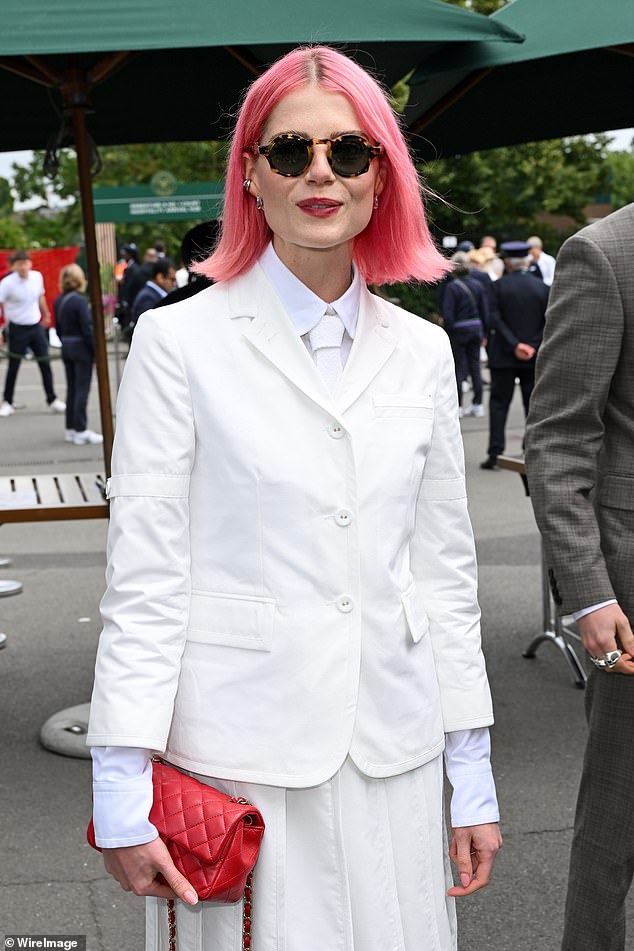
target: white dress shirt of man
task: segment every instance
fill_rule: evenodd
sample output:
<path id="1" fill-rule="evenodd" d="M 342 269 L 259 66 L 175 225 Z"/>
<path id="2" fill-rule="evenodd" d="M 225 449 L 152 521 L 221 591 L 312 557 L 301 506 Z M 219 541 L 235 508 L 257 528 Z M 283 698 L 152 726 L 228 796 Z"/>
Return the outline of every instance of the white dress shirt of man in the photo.
<path id="1" fill-rule="evenodd" d="M 550 287 L 554 279 L 556 260 L 553 256 L 546 253 L 543 249 L 543 242 L 539 236 L 532 236 L 527 239 L 527 244 L 531 247 L 530 255 L 539 268 L 543 282 Z"/>
<path id="2" fill-rule="evenodd" d="M 48 405 L 53 413 L 64 413 L 66 404 L 56 398 L 48 354 L 48 342 L 41 319 L 50 324 L 50 314 L 45 296 L 43 279 L 41 273 L 33 270 L 30 255 L 25 251 L 18 251 L 9 259 L 14 270 L 0 282 L 0 303 L 3 307 L 7 326 L 5 331 L 9 353 L 9 360 L 2 402 L 0 406 L 0 417 L 10 417 L 15 411 L 13 404 L 15 386 L 21 361 L 29 348 L 37 360 Z"/>

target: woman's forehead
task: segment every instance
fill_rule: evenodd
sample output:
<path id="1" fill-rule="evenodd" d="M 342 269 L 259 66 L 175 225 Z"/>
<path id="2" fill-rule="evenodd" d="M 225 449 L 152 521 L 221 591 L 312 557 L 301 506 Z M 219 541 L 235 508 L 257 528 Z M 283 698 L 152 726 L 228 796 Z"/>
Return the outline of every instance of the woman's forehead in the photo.
<path id="1" fill-rule="evenodd" d="M 314 84 L 297 89 L 283 97 L 270 112 L 263 126 L 263 135 L 275 135 L 281 132 L 293 131 L 311 137 L 325 137 L 345 131 L 362 131 L 361 121 L 352 103 L 344 95 L 327 91 Z"/>

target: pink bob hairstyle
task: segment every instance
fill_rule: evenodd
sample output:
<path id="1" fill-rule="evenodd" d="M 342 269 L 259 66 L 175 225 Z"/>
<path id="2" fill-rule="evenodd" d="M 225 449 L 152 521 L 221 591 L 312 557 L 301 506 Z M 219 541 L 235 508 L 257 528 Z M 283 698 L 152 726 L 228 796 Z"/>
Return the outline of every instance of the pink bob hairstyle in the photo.
<path id="1" fill-rule="evenodd" d="M 388 169 L 378 211 L 374 211 L 368 225 L 354 240 L 354 258 L 365 282 L 379 284 L 410 281 L 436 282 L 452 267 L 434 245 L 426 221 L 422 199 L 422 186 L 394 112 L 384 92 L 375 79 L 349 57 L 328 46 L 300 47 L 282 57 L 251 85 L 245 96 L 233 136 L 228 159 L 224 208 L 219 242 L 212 254 L 195 266 L 194 271 L 217 280 L 228 280 L 251 268 L 273 236 L 264 215 L 256 209 L 255 199 L 243 189 L 243 155 L 258 140 L 269 113 L 284 96 L 305 85 L 315 83 L 326 91 L 344 95 L 353 105 L 369 138 L 384 147 L 380 160 Z"/>

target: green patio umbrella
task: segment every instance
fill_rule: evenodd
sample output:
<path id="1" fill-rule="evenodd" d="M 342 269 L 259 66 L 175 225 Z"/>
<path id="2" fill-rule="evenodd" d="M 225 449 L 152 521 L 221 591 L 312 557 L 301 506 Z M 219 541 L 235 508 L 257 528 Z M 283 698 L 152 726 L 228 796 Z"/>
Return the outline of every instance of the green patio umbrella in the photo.
<path id="1" fill-rule="evenodd" d="M 634 0 L 515 0 L 490 17 L 491 22 L 503 24 L 527 35 L 523 45 L 482 43 L 454 44 L 422 60 L 411 80 L 412 94 L 405 114 L 415 148 L 421 157 L 428 158 L 537 140 L 634 126 Z"/>
<path id="2" fill-rule="evenodd" d="M 32 0 L 27 4 L 13 3 L 2 11 L 0 38 L 0 93 L 4 105 L 1 150 L 42 147 L 50 134 L 59 130 L 57 144 L 76 145 L 95 337 L 105 464 L 108 472 L 112 438 L 112 422 L 90 176 L 91 150 L 87 134 L 87 115 L 91 137 L 99 144 L 163 141 L 205 140 L 226 134 L 242 90 L 267 64 L 299 43 L 325 43 L 341 45 L 363 64 L 374 68 L 391 85 L 414 65 L 449 44 L 490 40 L 522 41 L 523 37 L 509 26 L 435 0 L 394 0 L 376 5 L 365 0 L 323 0 L 318 4 L 270 0 L 266 3 L 222 3 L 217 0 L 189 0 L 177 5 L 171 0 L 109 0 L 105 3 L 76 0 Z"/>

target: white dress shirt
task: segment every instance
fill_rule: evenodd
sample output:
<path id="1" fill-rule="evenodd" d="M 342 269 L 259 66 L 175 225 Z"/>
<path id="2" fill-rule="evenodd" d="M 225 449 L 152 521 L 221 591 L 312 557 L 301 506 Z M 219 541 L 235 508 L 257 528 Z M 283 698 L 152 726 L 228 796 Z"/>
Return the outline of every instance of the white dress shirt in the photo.
<path id="1" fill-rule="evenodd" d="M 157 837 L 158 833 L 148 819 L 152 798 L 150 750 L 122 747 L 92 747 L 93 769 L 93 810 L 97 844 L 101 847 L 112 848 L 146 843 Z M 451 818 L 454 827 L 494 822 L 500 819 L 490 761 L 490 737 L 487 727 L 446 733 L 445 759 L 447 775 L 453 787 Z M 311 352 L 308 334 L 319 321 L 329 305 L 335 310 L 345 327 L 341 348 L 341 360 L 344 367 L 351 350 L 356 330 L 361 286 L 359 273 L 354 263 L 352 282 L 343 295 L 335 301 L 324 301 L 304 285 L 282 262 L 270 243 L 259 262 L 307 349 Z"/>
<path id="2" fill-rule="evenodd" d="M 555 273 L 556 259 L 552 256 L 542 251 L 536 261 L 536 262 L 540 269 L 543 281 L 547 286 L 551 286 L 553 282 Z"/>
<path id="3" fill-rule="evenodd" d="M 39 306 L 39 300 L 44 291 L 43 279 L 40 272 L 31 270 L 24 279 L 15 271 L 8 275 L 0 281 L 0 303 L 4 308 L 6 322 L 18 325 L 31 326 L 38 324 L 41 320 L 41 314 Z"/>

